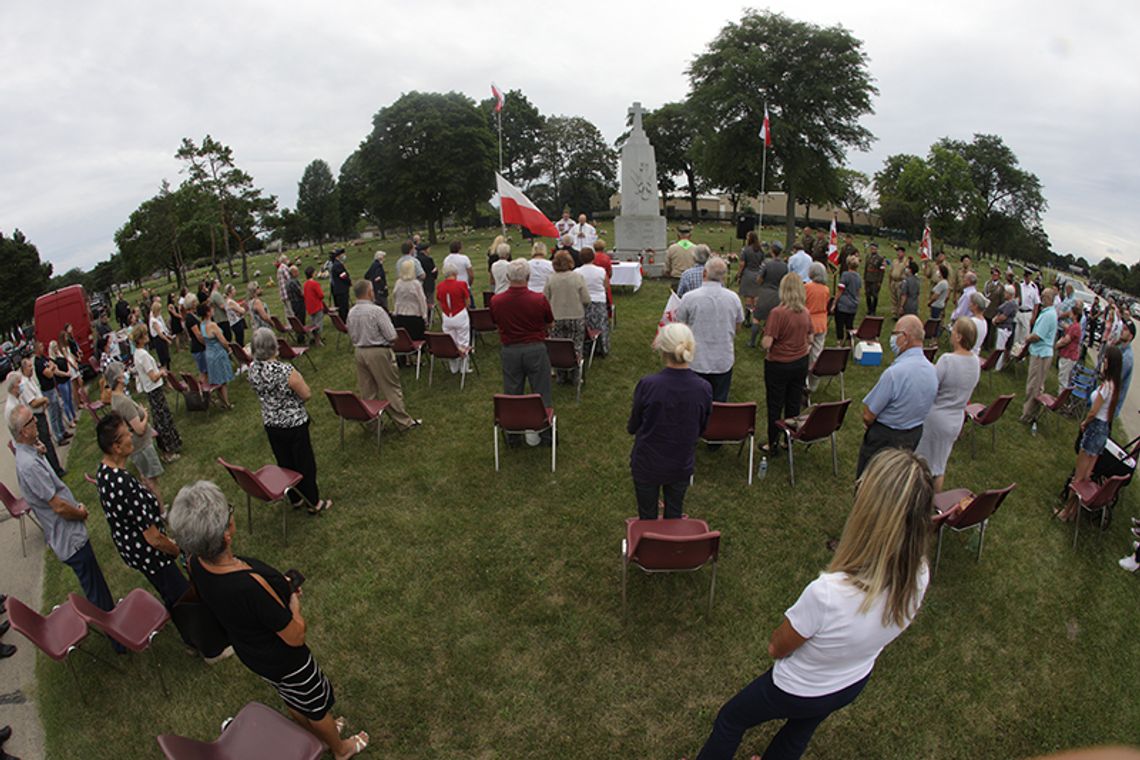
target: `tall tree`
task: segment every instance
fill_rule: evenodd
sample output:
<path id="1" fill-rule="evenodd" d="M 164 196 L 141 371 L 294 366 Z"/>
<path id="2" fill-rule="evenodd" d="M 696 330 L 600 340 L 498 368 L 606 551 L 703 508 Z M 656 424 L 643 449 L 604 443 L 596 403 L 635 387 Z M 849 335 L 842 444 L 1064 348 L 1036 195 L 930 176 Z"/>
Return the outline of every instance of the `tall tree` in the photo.
<path id="1" fill-rule="evenodd" d="M 547 118 L 542 135 L 541 161 L 543 170 L 552 191 L 553 203 L 548 200 L 543 204 L 548 215 L 557 216 L 565 206 L 577 212 L 592 212 L 608 208 L 609 198 L 616 189 L 616 153 L 607 143 L 595 125 L 581 117 L 556 116 Z"/>
<path id="2" fill-rule="evenodd" d="M 934 144 L 925 160 L 915 158 L 907 163 L 898 179 L 898 191 L 900 198 L 905 199 L 914 209 L 921 209 L 919 216 L 931 223 L 936 235 L 957 241 L 961 227 L 970 208 L 976 204 L 976 193 L 966 161 L 958 154 L 939 144 Z M 920 228 L 920 220 L 916 219 L 916 231 Z"/>
<path id="3" fill-rule="evenodd" d="M 907 154 L 895 154 L 887 157 L 882 168 L 874 176 L 873 182 L 875 192 L 878 198 L 878 212 L 880 220 L 885 227 L 903 231 L 909 239 L 913 238 L 916 229 L 920 230 L 925 212 L 920 199 L 904 195 L 900 187 L 900 180 L 906 168 L 913 163 L 921 165 L 922 159 L 918 156 Z"/>
<path id="4" fill-rule="evenodd" d="M 320 159 L 316 159 L 307 166 L 298 185 L 298 195 L 296 211 L 302 217 L 306 230 L 318 244 L 323 255 L 323 243 L 326 237 L 340 228 L 340 216 L 337 201 L 337 187 L 328 164 Z"/>
<path id="5" fill-rule="evenodd" d="M 762 145 L 759 132 L 767 102 L 775 145 L 769 152 L 769 163 L 780 172 L 787 197 L 786 223 L 789 246 L 794 236 L 794 204 L 801 187 L 826 176 L 826 168 L 841 166 L 848 149 L 866 149 L 874 137 L 858 120 L 872 111 L 871 98 L 877 93 L 867 68 L 867 58 L 861 42 L 842 26 L 821 27 L 769 12 L 748 11 L 739 23 L 728 24 L 688 69 L 691 85 L 690 102 L 703 119 L 706 129 L 714 134 L 731 129 L 735 139 L 710 141 L 705 150 L 729 151 L 749 171 L 748 192 L 759 192 Z"/>
<path id="6" fill-rule="evenodd" d="M 29 242 L 21 231 L 16 229 L 9 238 L 0 233 L 0 261 L 4 262 L 0 269 L 0 291 L 6 295 L 0 302 L 0 329 L 9 330 L 32 319 L 35 299 L 47 289 L 52 273 L 52 265 L 48 262 L 41 262 L 36 246 Z"/>
<path id="7" fill-rule="evenodd" d="M 646 134 L 654 148 L 660 186 L 665 181 L 675 186 L 672 178 L 679 175 L 685 177 L 685 189 L 689 198 L 691 219 L 696 220 L 698 216 L 698 198 L 706 182 L 699 172 L 696 161 L 699 126 L 698 120 L 687 102 L 672 102 L 646 114 L 643 121 Z"/>
<path id="8" fill-rule="evenodd" d="M 525 188 L 540 177 L 541 171 L 539 158 L 542 132 L 545 120 L 538 110 L 520 90 L 510 90 L 505 95 L 505 105 L 501 113 L 503 173 L 510 182 Z M 494 135 L 498 131 L 499 115 L 494 110 L 495 98 L 487 98 L 479 103 L 479 109 L 485 116 L 488 127 Z"/>
<path id="9" fill-rule="evenodd" d="M 848 216 L 849 226 L 855 227 L 855 214 L 869 211 L 870 205 L 868 194 L 870 187 L 870 179 L 864 173 L 848 168 L 840 168 L 837 173 L 839 188 L 838 203 Z"/>
<path id="10" fill-rule="evenodd" d="M 373 130 L 359 148 L 367 175 L 371 198 L 381 207 L 390 211 L 393 219 L 410 224 L 426 221 L 431 241 L 436 242 L 437 229 L 449 213 L 463 213 L 474 217 L 478 203 L 489 197 L 494 189 L 493 175 L 496 153 L 494 137 L 474 102 L 465 96 L 454 92 L 446 94 L 411 92 L 379 111 L 373 118 Z"/>

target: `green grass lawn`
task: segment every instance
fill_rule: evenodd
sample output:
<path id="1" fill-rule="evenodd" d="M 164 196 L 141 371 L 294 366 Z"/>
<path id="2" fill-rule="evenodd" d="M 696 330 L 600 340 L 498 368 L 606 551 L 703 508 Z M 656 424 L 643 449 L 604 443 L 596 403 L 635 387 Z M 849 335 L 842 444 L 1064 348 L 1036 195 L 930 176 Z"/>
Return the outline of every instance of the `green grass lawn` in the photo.
<path id="1" fill-rule="evenodd" d="M 767 479 L 746 486 L 744 464 L 731 448 L 698 452 L 696 480 L 686 499 L 686 512 L 723 532 L 715 608 L 706 615 L 707 574 L 651 577 L 632 571 L 628 623 L 621 622 L 619 545 L 626 517 L 635 514 L 625 424 L 636 380 L 659 367 L 649 345 L 668 292 L 664 283 L 647 282 L 638 294 L 620 293 L 612 357 L 595 361 L 579 406 L 570 387 L 554 386 L 559 425 L 558 473 L 550 474 L 548 448 L 505 450 L 499 474 L 492 463 L 491 396 L 502 388 L 495 336 L 478 349 L 480 369 L 463 392 L 445 369 L 432 388 L 403 370 L 407 406 L 426 426 L 405 434 L 387 433 L 379 455 L 372 437 L 354 425 L 340 449 L 338 424 L 320 390 L 355 388 L 350 346 L 333 340 L 313 352 L 318 370 L 297 364 L 316 394 L 309 404 L 322 493 L 337 503 L 325 517 L 290 512 L 288 544 L 282 541 L 279 510 L 255 505 L 252 533 L 235 484 L 214 461 L 219 456 L 254 467 L 273 461 L 254 396 L 240 376 L 231 386 L 234 411 L 175 415 L 186 449 L 160 482 L 168 500 L 182 484 L 201 478 L 215 479 L 238 505 L 236 551 L 306 573 L 304 605 L 311 647 L 337 690 L 337 712 L 374 737 L 366 758 L 676 758 L 696 754 L 721 703 L 769 666 L 767 638 L 801 590 L 830 560 L 825 541 L 840 534 L 848 510 L 860 436 L 858 404 L 880 369 L 851 367 L 845 382 L 855 401 L 839 437 L 840 476 L 833 476 L 827 447 L 797 453 L 797 488 L 788 487 L 786 463 L 772 461 Z M 1016 404 L 999 424 L 996 453 L 982 433 L 974 460 L 964 439 L 950 458 L 946 488 L 1019 485 L 990 524 L 981 563 L 974 562 L 975 537 L 947 535 L 940 569 L 913 626 L 880 657 L 869 687 L 853 705 L 822 724 L 807 755 L 816 758 L 1007 758 L 1096 743 L 1134 741 L 1140 710 L 1133 696 L 1136 580 L 1114 565 L 1127 549 L 1127 516 L 1136 513 L 1135 495 L 1124 495 L 1109 533 L 1085 529 L 1074 552 L 1071 529 L 1049 515 L 1073 460 L 1074 421 L 1049 417 L 1035 438 L 1017 420 L 1026 373 L 982 378 L 975 400 L 1014 391 Z M 51 758 L 159 757 L 153 737 L 165 731 L 208 739 L 250 699 L 281 707 L 272 689 L 233 658 L 211 668 L 185 653 L 170 630 L 157 638 L 154 653 L 117 659 L 125 676 L 82 657 L 74 661 L 86 692 L 79 694 L 65 667 L 41 657 L 38 692 Z M 123 565 L 110 543 L 106 522 L 95 507 L 88 528 L 116 598 L 146 581 Z M 97 495 L 81 478 L 99 463 L 90 420 L 84 418 L 71 453 L 68 481 L 81 501 L 96 505 Z M 731 398 L 764 403 L 762 357 L 740 335 Z M 72 573 L 49 555 L 46 560 L 44 609 L 78 588 Z M 390 278 L 398 241 L 374 242 L 349 249 L 348 270 L 359 277 L 378 244 L 388 250 Z M 486 233 L 467 237 L 480 292 L 486 283 Z M 758 752 L 778 726 L 771 723 L 749 733 L 741 751 Z M 709 231 L 693 236 L 736 250 L 727 228 Z M 173 697 L 166 699 L 153 675 L 160 660 Z M 262 256 L 251 263 L 267 281 L 272 271 Z M 175 354 L 176 369 L 190 369 L 189 354 Z M 266 291 L 273 313 L 281 313 L 274 288 Z M 818 399 L 838 399 L 835 382 Z M 440 264 L 447 246 L 433 249 Z"/>

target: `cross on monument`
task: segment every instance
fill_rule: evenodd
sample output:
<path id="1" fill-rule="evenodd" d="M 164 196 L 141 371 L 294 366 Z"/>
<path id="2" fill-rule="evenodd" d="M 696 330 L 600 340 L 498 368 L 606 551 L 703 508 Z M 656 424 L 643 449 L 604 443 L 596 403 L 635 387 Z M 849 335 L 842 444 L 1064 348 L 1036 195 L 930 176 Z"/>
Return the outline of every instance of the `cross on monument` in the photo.
<path id="1" fill-rule="evenodd" d="M 642 118 L 643 110 L 640 102 L 634 102 L 628 112 L 628 113 L 633 119 L 631 134 L 635 134 L 643 132 Z"/>

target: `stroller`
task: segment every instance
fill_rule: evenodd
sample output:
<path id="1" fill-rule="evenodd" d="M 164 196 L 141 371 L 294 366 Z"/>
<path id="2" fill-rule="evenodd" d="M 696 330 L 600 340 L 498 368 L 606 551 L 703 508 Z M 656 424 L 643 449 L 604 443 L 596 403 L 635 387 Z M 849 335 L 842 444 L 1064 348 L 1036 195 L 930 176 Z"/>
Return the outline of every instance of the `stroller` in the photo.
<path id="1" fill-rule="evenodd" d="M 1130 483 L 1140 457 L 1140 437 L 1135 438 L 1122 447 L 1110 438 L 1107 441 L 1104 449 L 1094 464 L 1091 478 L 1094 482 L 1101 483 L 1112 476 L 1125 476 L 1129 479 L 1121 487 L 1127 487 Z M 1107 530 L 1111 523 L 1114 509 L 1121 493 L 1118 491 L 1111 504 L 1106 507 L 1101 524 L 1102 530 Z M 1068 498 L 1070 485 L 1075 474 L 1075 468 L 1070 473 L 1059 493 L 1059 498 L 1063 502 Z M 1081 433 L 1078 429 L 1074 450 L 1079 453 Z"/>

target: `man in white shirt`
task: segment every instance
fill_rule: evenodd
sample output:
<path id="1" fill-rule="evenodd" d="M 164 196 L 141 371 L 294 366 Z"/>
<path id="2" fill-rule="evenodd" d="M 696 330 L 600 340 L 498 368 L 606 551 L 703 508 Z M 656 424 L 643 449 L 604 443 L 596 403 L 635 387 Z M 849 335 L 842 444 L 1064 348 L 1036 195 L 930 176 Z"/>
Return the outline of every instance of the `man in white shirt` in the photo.
<path id="1" fill-rule="evenodd" d="M 711 257 L 702 269 L 702 285 L 684 295 L 676 312 L 677 321 L 685 323 L 692 329 L 696 342 L 696 349 L 690 368 L 711 384 L 714 402 L 728 402 L 734 364 L 734 338 L 743 321 L 743 309 L 740 298 L 733 290 L 722 287 L 728 271 L 726 262 L 718 257 Z"/>
<path id="2" fill-rule="evenodd" d="M 813 261 L 812 257 L 797 243 L 795 247 L 796 250 L 788 260 L 788 269 L 801 277 L 804 283 L 810 281 L 809 270 Z"/>
<path id="3" fill-rule="evenodd" d="M 1029 270 L 1023 272 L 1024 279 L 1019 288 L 1020 299 L 1017 320 L 1017 327 L 1014 339 L 1014 344 L 1022 344 L 1028 335 L 1036 317 L 1038 308 L 1042 302 L 1037 286 L 1032 280 Z"/>
<path id="4" fill-rule="evenodd" d="M 575 226 L 575 224 L 571 217 L 569 210 L 564 210 L 561 219 L 556 222 L 555 226 L 558 232 L 560 238 L 565 235 L 571 234 L 571 232 Z"/>
<path id="5" fill-rule="evenodd" d="M 977 292 L 976 284 L 977 280 L 976 274 L 971 271 L 967 271 L 963 276 L 963 280 L 964 288 L 954 311 L 951 316 L 950 321 L 951 325 L 959 318 L 963 316 L 971 316 L 971 298 L 973 294 Z M 980 348 L 980 342 L 976 341 L 976 345 Z"/>
<path id="6" fill-rule="evenodd" d="M 449 254 L 445 257 L 441 271 L 450 265 L 455 268 L 457 280 L 468 284 L 469 289 L 472 299 L 474 296 L 473 281 L 474 277 L 472 264 L 468 256 L 462 253 L 462 243 L 459 241 L 453 241 L 449 247 Z"/>
<path id="7" fill-rule="evenodd" d="M 573 228 L 570 233 L 573 241 L 573 245 L 576 250 L 580 251 L 585 248 L 592 247 L 597 238 L 596 228 L 588 223 L 586 213 L 581 213 L 578 218 L 578 222 Z"/>

